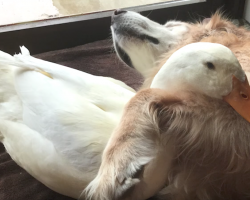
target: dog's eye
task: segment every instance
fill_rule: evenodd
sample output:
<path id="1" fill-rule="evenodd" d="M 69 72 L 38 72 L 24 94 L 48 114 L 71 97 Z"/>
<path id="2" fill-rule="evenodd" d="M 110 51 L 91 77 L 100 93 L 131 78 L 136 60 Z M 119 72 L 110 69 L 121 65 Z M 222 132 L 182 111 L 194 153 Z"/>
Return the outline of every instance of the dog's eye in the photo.
<path id="1" fill-rule="evenodd" d="M 213 63 L 209 62 L 206 63 L 207 68 L 211 70 L 215 70 L 215 67 Z"/>
<path id="2" fill-rule="evenodd" d="M 155 38 L 148 35 L 145 35 L 145 37 L 146 39 L 154 44 L 159 44 L 159 40 Z"/>

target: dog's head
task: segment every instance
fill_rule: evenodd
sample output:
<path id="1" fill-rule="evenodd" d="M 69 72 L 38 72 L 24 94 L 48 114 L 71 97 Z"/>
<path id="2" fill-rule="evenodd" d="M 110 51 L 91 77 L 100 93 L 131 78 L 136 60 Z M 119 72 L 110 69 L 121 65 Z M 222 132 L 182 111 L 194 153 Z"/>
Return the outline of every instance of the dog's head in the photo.
<path id="1" fill-rule="evenodd" d="M 129 11 L 118 10 L 113 13 L 112 19 L 112 23 L 111 27 L 114 45 L 116 52 L 120 59 L 124 61 L 128 65 L 135 68 L 137 70 L 142 74 L 145 75 L 147 71 L 153 67 L 155 62 L 159 59 L 160 55 L 168 51 L 172 48 L 183 39 L 184 35 L 189 31 L 189 24 L 183 22 L 175 21 L 170 21 L 163 25 L 156 23 L 145 17 L 137 13 Z"/>

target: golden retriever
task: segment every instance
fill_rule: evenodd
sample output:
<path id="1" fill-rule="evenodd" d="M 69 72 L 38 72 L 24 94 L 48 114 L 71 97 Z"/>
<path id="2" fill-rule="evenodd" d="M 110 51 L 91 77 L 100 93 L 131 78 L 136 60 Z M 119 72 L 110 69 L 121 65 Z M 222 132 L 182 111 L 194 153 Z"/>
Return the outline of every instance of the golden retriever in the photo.
<path id="1" fill-rule="evenodd" d="M 181 111 L 174 114 L 171 105 L 181 104 L 177 97 L 171 97 L 166 101 L 165 94 L 160 90 L 154 90 L 148 89 L 155 75 L 171 55 L 178 49 L 188 44 L 196 42 L 206 42 L 219 43 L 231 49 L 236 56 L 249 78 L 250 68 L 250 32 L 243 27 L 238 27 L 227 19 L 222 17 L 218 11 L 208 20 L 192 24 L 174 21 L 169 22 L 163 26 L 145 18 L 136 13 L 124 12 L 114 16 L 112 27 L 114 45 L 118 55 L 122 60 L 142 73 L 145 77 L 143 88 L 127 105 L 120 123 L 112 135 L 103 153 L 102 164 L 96 179 L 91 182 L 87 189 L 88 197 L 105 200 L 120 199 L 142 200 L 146 197 L 154 195 L 156 191 L 162 190 L 158 195 L 159 199 L 188 200 L 241 200 L 250 199 L 250 137 L 249 130 L 241 130 L 241 126 L 238 121 L 233 121 L 243 135 L 230 134 L 234 126 L 225 125 L 226 129 L 217 135 L 206 129 L 206 124 L 201 125 L 203 120 L 198 117 L 201 113 L 190 111 L 188 115 L 182 116 Z M 168 137 L 163 136 L 171 129 L 175 129 L 183 135 Z M 192 120 L 195 116 L 202 130 L 194 132 L 195 126 Z M 185 123 L 180 124 L 181 118 L 185 118 Z M 221 118 L 222 123 L 226 123 L 226 119 Z M 207 112 L 206 108 L 201 112 Z"/>

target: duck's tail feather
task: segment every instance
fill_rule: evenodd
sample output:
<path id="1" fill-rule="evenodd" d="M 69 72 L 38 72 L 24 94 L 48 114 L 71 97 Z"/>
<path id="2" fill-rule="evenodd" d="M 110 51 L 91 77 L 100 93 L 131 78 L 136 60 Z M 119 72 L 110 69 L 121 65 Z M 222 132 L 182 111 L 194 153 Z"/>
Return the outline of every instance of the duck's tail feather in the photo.
<path id="1" fill-rule="evenodd" d="M 68 73 L 72 73 L 72 71 L 76 71 L 77 74 L 79 70 L 73 70 L 65 66 L 58 64 L 42 60 L 31 56 L 29 51 L 26 47 L 22 46 L 21 48 L 20 46 L 21 53 L 12 56 L 2 51 L 0 51 L 0 69 L 7 66 L 12 66 L 22 68 L 29 70 L 33 70 L 41 73 L 51 78 L 55 74 L 61 74 L 57 72 L 62 72 L 62 70 L 66 76 Z"/>
<path id="2" fill-rule="evenodd" d="M 22 107 L 22 104 L 20 100 L 17 95 L 14 83 L 14 71 L 16 67 L 13 66 L 17 66 L 21 65 L 20 61 L 18 61 L 12 56 L 2 51 L 0 51 L 0 124 L 2 124 L 2 120 L 5 119 L 16 121 L 20 121 L 22 119 L 22 115 L 21 111 Z M 1 133 L 0 131 L 0 141 L 4 140 L 3 139 L 3 132 Z M 26 48 L 26 53 L 23 54 L 29 55 L 29 53 L 27 49 Z"/>
<path id="3" fill-rule="evenodd" d="M 50 73 L 57 70 L 62 67 L 61 65 L 53 63 L 46 61 L 41 60 L 37 58 L 31 56 L 29 51 L 26 47 L 22 46 L 20 47 L 21 53 L 12 56 L 2 51 L 0 51 L 0 69 L 12 66 L 22 68 L 29 70 L 32 70 L 37 71 L 44 74 L 45 75 L 50 77 Z"/>
<path id="4" fill-rule="evenodd" d="M 20 46 L 21 53 L 17 54 L 13 56 L 12 56 L 9 54 L 2 51 L 0 51 L 0 68 L 4 67 L 5 68 L 7 66 L 11 66 L 23 68 L 35 70 L 37 69 L 37 66 L 36 66 L 29 62 L 26 62 L 24 61 L 30 57 L 31 57 L 29 51 L 26 47 L 22 46 L 21 48 Z"/>

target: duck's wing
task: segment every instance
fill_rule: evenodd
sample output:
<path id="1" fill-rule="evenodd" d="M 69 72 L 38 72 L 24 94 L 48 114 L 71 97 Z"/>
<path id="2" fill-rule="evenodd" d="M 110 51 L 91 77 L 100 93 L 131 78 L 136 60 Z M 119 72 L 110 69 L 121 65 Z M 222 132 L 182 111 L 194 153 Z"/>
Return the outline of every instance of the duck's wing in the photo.
<path id="1" fill-rule="evenodd" d="M 134 96 L 134 93 L 103 77 L 98 77 L 76 70 L 34 58 L 28 55 L 19 55 L 15 57 L 24 66 L 29 66 L 29 68 L 25 68 L 18 70 L 15 76 L 15 84 L 16 90 L 23 104 L 23 117 L 24 123 L 44 136 L 53 142 L 58 151 L 62 152 L 78 169 L 88 171 L 97 171 L 99 164 L 94 162 L 100 162 L 101 153 L 104 148 L 111 133 L 119 121 L 124 106 L 130 98 Z"/>
<path id="2" fill-rule="evenodd" d="M 65 80 L 69 79 L 72 83 L 74 82 L 69 75 L 73 75 L 79 74 L 79 70 L 74 69 L 64 66 L 50 62 L 41 60 L 30 56 L 29 50 L 25 47 L 24 46 L 20 47 L 21 51 L 21 53 L 14 55 L 14 61 L 13 58 L 10 59 L 9 55 L 5 53 L 5 57 L 9 57 L 7 64 L 12 65 L 10 64 L 16 65 L 16 62 L 19 62 L 18 67 L 22 67 L 28 69 L 32 69 L 39 72 L 43 73 L 48 76 L 55 76 L 55 79 L 59 77 L 65 79 Z M 105 79 L 130 91 L 135 92 L 135 90 L 128 86 L 124 83 L 121 81 L 108 77 L 101 77 L 100 75 L 100 80 Z M 81 76 L 82 78 L 85 74 L 87 78 L 88 78 L 90 74 L 84 73 L 82 73 Z M 0 55 L 0 61 L 4 62 L 4 60 L 2 61 Z"/>
<path id="3" fill-rule="evenodd" d="M 76 198 L 80 196 L 82 190 L 92 177 L 88 177 L 87 174 L 84 174 L 77 170 L 71 165 L 67 161 L 61 154 L 57 152 L 52 142 L 44 137 L 36 131 L 31 129 L 25 125 L 21 123 L 8 121 L 9 120 L 0 120 L 0 140 L 4 145 L 7 151 L 11 156 L 14 161 L 21 166 L 30 174 L 37 179 L 50 188 L 60 193 Z"/>
<path id="4" fill-rule="evenodd" d="M 50 76 L 55 76 L 55 78 L 60 78 L 65 80 L 69 79 L 71 83 L 74 83 L 74 79 L 71 79 L 73 74 L 73 76 L 79 74 L 79 70 L 74 69 L 64 66 L 46 61 L 41 60 L 30 56 L 29 50 L 23 46 L 19 48 L 22 50 L 19 54 L 12 56 L 2 51 L 0 51 L 0 68 L 2 69 L 7 67 L 5 66 L 9 66 L 9 67 L 13 66 L 22 68 L 28 70 L 33 70 L 42 73 L 47 76 L 53 78 Z M 127 85 L 121 81 L 108 77 L 103 77 L 99 76 L 100 80 L 106 80 L 111 82 L 122 87 L 127 90 L 132 91 L 130 92 L 135 92 L 135 90 Z M 83 78 L 85 74 L 87 79 L 89 78 L 96 77 L 98 76 L 92 76 L 89 74 L 82 72 L 81 74 L 81 78 Z M 77 75 L 76 78 L 78 77 Z"/>
<path id="5" fill-rule="evenodd" d="M 113 78 L 107 77 L 102 77 L 105 78 L 107 80 L 108 80 L 126 89 L 127 90 L 132 91 L 130 92 L 136 93 L 136 91 L 132 88 L 127 85 L 123 82 L 119 80 Z"/>

